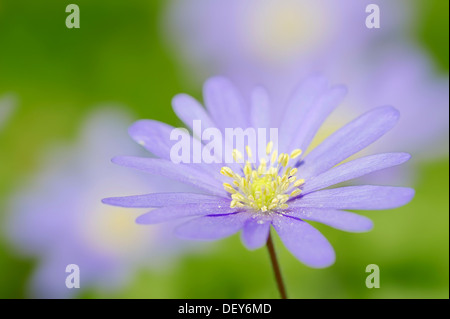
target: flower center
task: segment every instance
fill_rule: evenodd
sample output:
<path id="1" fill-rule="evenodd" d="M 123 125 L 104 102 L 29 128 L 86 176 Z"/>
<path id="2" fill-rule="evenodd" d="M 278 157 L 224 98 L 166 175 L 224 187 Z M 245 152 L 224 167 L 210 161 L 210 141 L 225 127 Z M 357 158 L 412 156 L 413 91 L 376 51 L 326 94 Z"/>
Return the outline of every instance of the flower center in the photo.
<path id="1" fill-rule="evenodd" d="M 229 167 L 222 167 L 220 173 L 233 179 L 232 183 L 223 183 L 224 189 L 231 194 L 232 200 L 230 204 L 230 208 L 239 207 L 247 207 L 259 211 L 265 212 L 280 209 L 285 209 L 289 206 L 286 203 L 290 198 L 298 196 L 301 192 L 299 188 L 304 182 L 303 178 L 298 180 L 296 176 L 297 168 L 293 168 L 288 165 L 290 161 L 300 156 L 302 152 L 300 149 L 295 149 L 290 155 L 282 152 L 279 156 L 276 150 L 272 152 L 273 142 L 268 142 L 266 149 L 266 155 L 269 157 L 261 159 L 258 168 L 247 160 L 242 167 L 243 176 L 235 172 Z M 243 159 L 242 154 L 235 148 L 232 153 L 234 161 L 239 162 Z M 249 159 L 253 158 L 251 150 L 247 145 L 246 150 Z"/>

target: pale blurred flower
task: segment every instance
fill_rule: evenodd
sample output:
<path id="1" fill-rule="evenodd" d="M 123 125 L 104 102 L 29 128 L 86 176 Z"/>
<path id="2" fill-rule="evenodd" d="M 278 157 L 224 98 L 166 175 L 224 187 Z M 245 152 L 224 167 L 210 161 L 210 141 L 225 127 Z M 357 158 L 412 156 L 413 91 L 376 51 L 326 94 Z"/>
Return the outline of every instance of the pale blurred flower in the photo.
<path id="1" fill-rule="evenodd" d="M 428 58 L 419 48 L 409 45 L 402 44 L 397 46 L 392 45 L 384 49 L 358 56 L 354 55 L 345 60 L 337 67 L 333 69 L 335 78 L 349 83 L 349 87 L 353 87 L 343 109 L 335 114 L 335 118 L 357 114 L 362 110 L 367 110 L 377 105 L 389 103 L 395 106 L 402 114 L 398 124 L 389 134 L 386 142 L 375 143 L 369 150 L 373 152 L 382 149 L 390 151 L 400 149 L 414 154 L 415 160 L 434 159 L 439 156 L 448 155 L 449 103 L 449 88 L 448 75 L 438 75 L 431 62 Z"/>
<path id="2" fill-rule="evenodd" d="M 284 108 L 298 82 L 310 74 L 321 73 L 335 81 L 341 81 L 347 84 L 351 89 L 342 109 L 334 113 L 321 129 L 316 144 L 355 115 L 379 104 L 389 104 L 399 109 L 402 115 L 398 126 L 384 139 L 367 149 L 368 154 L 381 150 L 402 150 L 414 154 L 414 162 L 448 154 L 448 74 L 439 76 L 425 53 L 410 43 L 409 32 L 416 13 L 408 1 L 375 1 L 380 9 L 380 29 L 368 29 L 364 23 L 368 14 L 365 9 L 373 1 L 365 0 L 251 0 L 247 1 L 231 0 L 173 0 L 164 19 L 165 34 L 170 44 L 183 62 L 190 67 L 190 74 L 197 74 L 201 81 L 213 74 L 225 74 L 234 81 L 245 96 L 249 96 L 253 85 L 262 85 L 269 91 L 273 107 L 269 112 L 275 123 L 280 123 Z"/>
<path id="3" fill-rule="evenodd" d="M 377 1 L 382 13 L 382 29 L 367 29 L 365 23 L 367 15 L 365 7 L 373 1 L 367 0 L 348 0 L 344 1 L 322 0 L 173 0 L 162 20 L 166 38 L 184 64 L 190 65 L 190 74 L 200 74 L 201 81 L 212 74 L 224 74 L 236 81 L 249 90 L 256 84 L 262 84 L 270 89 L 271 96 L 285 96 L 293 90 L 293 86 L 308 73 L 330 67 L 352 52 L 361 50 L 366 44 L 385 38 L 392 38 L 404 33 L 403 27 L 410 16 L 410 6 L 405 6 L 405 0 L 393 1 L 385 0 Z"/>
<path id="4" fill-rule="evenodd" d="M 45 298 L 64 298 L 74 296 L 80 289 L 68 289 L 65 284 L 67 264 L 77 264 L 80 269 L 81 288 L 108 290 L 120 287 L 132 280 L 134 271 L 139 267 L 155 267 L 163 265 L 182 248 L 181 243 L 159 227 L 147 228 L 135 224 L 134 219 L 140 214 L 101 204 L 101 199 L 114 193 L 119 194 L 141 191 L 151 192 L 155 186 L 165 187 L 164 180 L 147 178 L 119 170 L 110 163 L 110 158 L 119 151 L 140 154 L 135 146 L 128 141 L 126 130 L 130 120 L 128 114 L 115 108 L 105 108 L 93 113 L 81 129 L 81 135 L 76 145 L 65 145 L 48 153 L 42 166 L 36 176 L 24 188 L 17 191 L 12 200 L 8 214 L 9 220 L 6 224 L 7 236 L 17 249 L 25 255 L 37 257 L 39 261 L 30 284 L 30 296 Z"/>

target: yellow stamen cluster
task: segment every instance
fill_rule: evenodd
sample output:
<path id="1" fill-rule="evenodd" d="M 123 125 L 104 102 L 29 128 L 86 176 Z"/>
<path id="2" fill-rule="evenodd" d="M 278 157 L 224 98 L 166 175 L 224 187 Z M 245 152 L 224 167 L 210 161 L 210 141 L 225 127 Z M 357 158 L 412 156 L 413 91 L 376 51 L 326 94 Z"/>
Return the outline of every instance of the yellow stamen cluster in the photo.
<path id="1" fill-rule="evenodd" d="M 304 183 L 303 179 L 296 179 L 297 168 L 292 168 L 288 166 L 291 159 L 295 159 L 301 155 L 302 151 L 299 149 L 294 150 L 291 154 L 282 153 L 278 155 L 277 151 L 272 151 L 273 147 L 273 142 L 268 142 L 266 149 L 266 154 L 269 159 L 261 159 L 258 167 L 254 166 L 247 160 L 243 168 L 244 177 L 238 174 L 228 167 L 222 167 L 221 174 L 233 179 L 232 183 L 223 183 L 224 189 L 231 194 L 232 199 L 230 207 L 247 207 L 264 212 L 280 209 L 285 209 L 289 206 L 286 203 L 290 198 L 298 196 L 301 192 L 300 186 Z M 243 158 L 242 153 L 235 149 L 232 154 L 234 160 L 239 163 Z M 247 145 L 246 150 L 248 158 L 252 158 L 252 150 Z"/>

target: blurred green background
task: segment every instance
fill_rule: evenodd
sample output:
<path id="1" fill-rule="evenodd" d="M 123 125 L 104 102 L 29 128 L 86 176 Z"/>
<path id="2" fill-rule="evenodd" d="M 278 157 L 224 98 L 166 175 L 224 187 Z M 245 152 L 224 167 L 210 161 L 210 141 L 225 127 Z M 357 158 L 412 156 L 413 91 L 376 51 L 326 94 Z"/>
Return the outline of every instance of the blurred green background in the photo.
<path id="1" fill-rule="evenodd" d="M 43 150 L 55 142 L 74 140 L 79 124 L 94 106 L 108 102 L 119 102 L 134 112 L 135 118 L 152 118 L 175 125 L 179 124 L 170 106 L 170 99 L 177 93 L 189 90 L 190 94 L 200 98 L 200 85 L 195 93 L 185 85 L 179 64 L 168 50 L 159 32 L 160 16 L 165 0 L 91 1 L 58 1 L 46 0 L 34 1 L 0 0 L 0 94 L 13 93 L 18 97 L 18 108 L 0 136 L 0 211 L 4 215 L 4 206 L 9 196 L 25 178 L 36 170 Z M 369 214 L 375 224 L 374 230 L 364 234 L 352 234 L 317 225 L 334 246 L 337 254 L 337 264 L 324 270 L 313 270 L 301 264 L 276 240 L 281 265 L 290 297 L 295 298 L 449 298 L 449 165 L 448 158 L 421 165 L 416 186 L 417 195 L 411 204 L 394 211 L 373 212 Z M 237 235 L 214 243 L 208 253 L 189 255 L 180 259 L 167 271 L 140 271 L 130 285 L 119 291 L 107 295 L 85 290 L 80 297 L 171 298 L 277 298 L 278 294 L 266 250 L 246 251 Z M 449 35 L 448 1 L 435 0 L 431 1 L 411 1 L 411 5 L 421 6 L 420 15 L 411 35 L 427 49 L 443 73 L 448 73 Z M 25 298 L 25 285 L 36 261 L 20 259 L 2 239 L 0 243 L 0 298 Z M 81 29 L 70 29 L 65 28 L 65 7 L 70 3 L 77 3 L 81 9 Z M 367 289 L 365 285 L 365 266 L 372 263 L 379 265 L 381 270 L 381 289 Z"/>

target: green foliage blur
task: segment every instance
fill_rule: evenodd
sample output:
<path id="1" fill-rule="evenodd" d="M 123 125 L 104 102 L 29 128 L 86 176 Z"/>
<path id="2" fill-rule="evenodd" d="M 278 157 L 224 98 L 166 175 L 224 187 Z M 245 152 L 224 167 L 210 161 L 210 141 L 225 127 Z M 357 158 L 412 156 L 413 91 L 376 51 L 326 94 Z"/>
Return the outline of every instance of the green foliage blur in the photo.
<path id="1" fill-rule="evenodd" d="M 85 0 L 58 1 L 48 0 L 31 1 L 0 0 L 0 96 L 12 92 L 18 97 L 18 108 L 0 136 L 0 219 L 3 215 L 3 208 L 9 196 L 23 180 L 37 169 L 43 150 L 56 142 L 72 142 L 76 136 L 78 126 L 92 108 L 107 102 L 119 103 L 126 106 L 133 112 L 135 119 L 152 118 L 175 125 L 180 124 L 170 106 L 170 100 L 176 93 L 187 92 L 199 98 L 201 87 L 186 83 L 186 76 L 160 36 L 159 27 L 164 0 L 91 1 Z M 336 265 L 323 270 L 311 269 L 298 262 L 283 246 L 277 237 L 275 242 L 290 298 L 449 298 L 449 163 L 448 158 L 422 165 L 417 173 L 416 196 L 412 203 L 394 211 L 364 213 L 373 219 L 375 227 L 372 232 L 361 234 L 352 234 L 317 225 L 335 248 L 337 255 Z M 237 235 L 214 243 L 206 253 L 184 256 L 167 270 L 153 271 L 141 270 L 131 284 L 120 291 L 109 294 L 86 290 L 80 297 L 91 298 L 277 298 L 278 294 L 266 250 L 246 251 Z M 421 7 L 420 15 L 411 35 L 427 49 L 443 73 L 449 69 L 448 1 L 437 0 L 425 1 L 410 2 Z M 0 298 L 25 298 L 25 285 L 37 261 L 18 257 L 0 235 Z M 81 9 L 81 28 L 68 30 L 65 26 L 65 7 L 70 3 L 77 3 Z M 381 289 L 367 289 L 365 285 L 365 266 L 372 263 L 379 264 L 381 271 Z"/>

